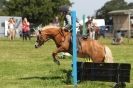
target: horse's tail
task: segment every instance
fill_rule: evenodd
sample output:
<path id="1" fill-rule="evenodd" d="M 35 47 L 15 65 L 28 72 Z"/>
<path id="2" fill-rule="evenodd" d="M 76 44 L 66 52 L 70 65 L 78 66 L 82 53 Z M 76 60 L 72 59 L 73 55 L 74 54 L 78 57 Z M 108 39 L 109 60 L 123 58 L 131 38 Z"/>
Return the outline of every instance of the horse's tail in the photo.
<path id="1" fill-rule="evenodd" d="M 105 46 L 105 58 L 104 62 L 111 63 L 113 63 L 113 58 L 112 53 L 109 47 L 107 46 Z"/>

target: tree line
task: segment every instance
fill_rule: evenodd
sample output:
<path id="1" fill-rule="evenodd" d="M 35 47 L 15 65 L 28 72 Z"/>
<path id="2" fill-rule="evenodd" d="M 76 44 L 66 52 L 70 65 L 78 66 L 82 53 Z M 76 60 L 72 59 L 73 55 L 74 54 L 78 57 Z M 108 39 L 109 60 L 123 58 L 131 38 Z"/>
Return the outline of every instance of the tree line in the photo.
<path id="1" fill-rule="evenodd" d="M 0 15 L 12 16 L 16 16 L 27 17 L 30 22 L 38 24 L 45 24 L 43 25 L 47 24 L 52 21 L 52 19 L 56 16 L 60 16 L 59 7 L 63 5 L 71 5 L 70 1 L 68 0 L 0 0 L 0 3 L 2 3 Z"/>
<path id="2" fill-rule="evenodd" d="M 0 0 L 0 15 L 15 16 L 27 17 L 28 18 L 30 22 L 34 23 L 43 24 L 47 24 L 52 21 L 52 20 L 55 16 L 59 16 L 60 17 L 59 7 L 63 5 L 71 5 L 71 2 L 68 0 Z M 101 18 L 106 20 L 107 23 L 110 18 L 110 15 L 109 17 L 108 12 L 112 11 L 113 10 L 118 10 L 129 9 L 133 9 L 133 2 L 129 3 L 126 2 L 126 0 L 110 0 L 112 1 L 107 1 L 102 7 L 97 10 L 95 15 L 97 19 L 98 18 Z"/>

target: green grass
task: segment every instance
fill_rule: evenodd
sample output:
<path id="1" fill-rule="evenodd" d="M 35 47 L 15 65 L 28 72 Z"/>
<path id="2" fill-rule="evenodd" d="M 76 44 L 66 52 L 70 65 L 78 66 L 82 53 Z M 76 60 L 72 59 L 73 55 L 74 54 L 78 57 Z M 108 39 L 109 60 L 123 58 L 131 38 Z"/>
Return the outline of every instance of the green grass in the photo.
<path id="1" fill-rule="evenodd" d="M 67 84 L 67 73 L 71 68 L 71 64 L 72 62 L 70 58 L 62 59 L 60 59 L 61 65 L 59 66 L 54 63 L 52 59 L 51 54 L 54 51 L 55 47 L 55 43 L 54 45 L 53 41 L 48 41 L 45 45 L 40 48 L 36 49 L 34 47 L 35 39 L 33 39 L 30 41 L 22 41 L 21 39 L 17 39 L 13 41 L 9 41 L 9 40 L 5 38 L 1 38 L 0 41 L 0 88 L 73 88 L 73 85 L 71 84 Z M 128 42 L 126 38 L 124 44 L 120 45 L 111 45 L 111 40 L 109 39 L 100 39 L 100 41 L 104 44 L 108 45 L 111 49 L 114 57 L 115 62 L 124 63 L 129 63 L 133 66 L 133 40 L 132 38 L 128 44 Z M 114 84 L 115 83 L 109 82 L 105 82 L 85 81 L 87 82 L 82 82 L 78 84 L 78 88 L 111 88 Z M 131 73 L 131 78 L 130 83 L 126 83 L 127 87 L 128 88 L 133 88 L 133 68 L 132 66 Z"/>

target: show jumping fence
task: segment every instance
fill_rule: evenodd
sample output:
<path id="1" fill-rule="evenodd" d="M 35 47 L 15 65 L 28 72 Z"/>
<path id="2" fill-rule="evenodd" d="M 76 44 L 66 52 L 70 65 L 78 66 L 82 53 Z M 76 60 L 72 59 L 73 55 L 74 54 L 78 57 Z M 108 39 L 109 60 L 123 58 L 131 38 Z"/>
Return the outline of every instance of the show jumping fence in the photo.
<path id="1" fill-rule="evenodd" d="M 72 76 L 74 87 L 75 88 L 77 88 L 77 85 L 78 81 L 87 81 L 85 80 L 94 81 L 103 81 L 112 82 L 116 82 L 116 86 L 115 84 L 114 88 L 125 88 L 126 85 L 125 82 L 130 82 L 130 75 L 131 65 L 127 63 L 99 63 L 83 62 L 78 62 L 77 59 L 77 52 L 76 35 L 76 11 L 72 11 L 71 13 L 72 19 L 72 32 L 73 44 L 72 48 L 73 46 L 73 51 L 72 68 Z"/>

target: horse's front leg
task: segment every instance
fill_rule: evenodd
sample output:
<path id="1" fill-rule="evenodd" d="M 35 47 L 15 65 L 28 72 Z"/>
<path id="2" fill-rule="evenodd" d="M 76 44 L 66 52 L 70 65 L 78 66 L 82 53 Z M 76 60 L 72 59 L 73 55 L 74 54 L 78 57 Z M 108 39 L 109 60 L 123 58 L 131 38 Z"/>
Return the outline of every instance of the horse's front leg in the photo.
<path id="1" fill-rule="evenodd" d="M 60 63 L 57 57 L 57 54 L 64 51 L 65 49 L 62 47 L 59 48 L 52 53 L 53 59 L 53 60 L 56 64 L 60 65 Z"/>
<path id="2" fill-rule="evenodd" d="M 60 63 L 56 56 L 58 53 L 54 52 L 52 53 L 53 59 L 53 61 L 58 65 L 60 65 Z"/>

